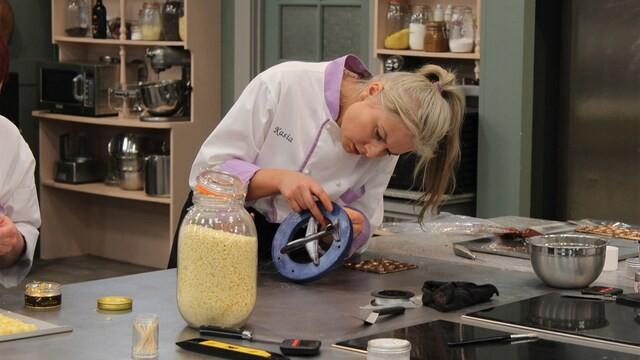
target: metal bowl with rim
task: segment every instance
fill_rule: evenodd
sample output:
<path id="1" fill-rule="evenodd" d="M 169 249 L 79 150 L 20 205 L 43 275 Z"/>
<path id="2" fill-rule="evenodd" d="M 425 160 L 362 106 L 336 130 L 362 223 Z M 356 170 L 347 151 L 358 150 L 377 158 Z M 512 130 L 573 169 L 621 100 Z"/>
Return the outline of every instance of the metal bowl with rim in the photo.
<path id="1" fill-rule="evenodd" d="M 569 289 L 586 287 L 594 281 L 601 273 L 604 265 L 607 241 L 597 236 L 573 234 L 556 234 L 532 237 L 527 240 L 532 266 L 537 276 L 549 286 L 556 288 L 564 288 Z"/>

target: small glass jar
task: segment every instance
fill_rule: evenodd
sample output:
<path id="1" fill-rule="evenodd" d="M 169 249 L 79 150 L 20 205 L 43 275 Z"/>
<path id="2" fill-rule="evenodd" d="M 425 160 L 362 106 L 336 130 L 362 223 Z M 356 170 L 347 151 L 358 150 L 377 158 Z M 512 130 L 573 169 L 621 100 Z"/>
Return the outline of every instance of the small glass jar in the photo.
<path id="1" fill-rule="evenodd" d="M 74 37 L 84 37 L 88 35 L 91 24 L 91 4 L 90 0 L 68 0 L 65 15 L 65 32 L 67 36 Z"/>
<path id="2" fill-rule="evenodd" d="M 424 38 L 426 30 L 426 25 L 427 20 L 426 16 L 425 7 L 421 5 L 415 5 L 412 9 L 411 17 L 409 27 L 409 45 L 410 49 L 415 50 L 424 50 Z"/>
<path id="3" fill-rule="evenodd" d="M 159 4 L 155 2 L 150 3 L 146 1 L 143 6 L 139 21 L 141 33 L 142 40 L 151 41 L 156 41 L 161 39 L 162 29 L 162 24 L 160 6 Z"/>
<path id="4" fill-rule="evenodd" d="M 427 22 L 426 27 L 425 37 L 424 44 L 424 50 L 428 52 L 444 52 L 448 51 L 448 44 L 446 36 L 446 26 L 444 22 L 437 22 L 433 21 L 431 22 Z"/>
<path id="5" fill-rule="evenodd" d="M 206 170 L 197 177 L 197 184 L 193 197 L 194 204 L 181 223 L 178 241 L 177 274 L 177 301 L 179 310 L 182 316 L 191 327 L 197 328 L 203 325 L 237 328 L 244 324 L 252 312 L 256 302 L 257 284 L 257 232 L 252 218 L 244 207 L 246 185 L 238 178 L 232 175 L 214 170 Z"/>
<path id="6" fill-rule="evenodd" d="M 41 310 L 60 309 L 62 298 L 61 285 L 55 282 L 41 281 L 32 281 L 25 284 L 24 301 L 25 307 L 32 309 Z"/>
<path id="7" fill-rule="evenodd" d="M 132 359 L 152 359 L 157 358 L 158 354 L 159 326 L 157 314 L 140 314 L 135 317 L 133 321 L 132 342 Z"/>
<path id="8" fill-rule="evenodd" d="M 368 341 L 367 350 L 367 360 L 410 360 L 411 344 L 408 340 L 392 338 L 380 338 L 378 339 L 373 339 Z"/>

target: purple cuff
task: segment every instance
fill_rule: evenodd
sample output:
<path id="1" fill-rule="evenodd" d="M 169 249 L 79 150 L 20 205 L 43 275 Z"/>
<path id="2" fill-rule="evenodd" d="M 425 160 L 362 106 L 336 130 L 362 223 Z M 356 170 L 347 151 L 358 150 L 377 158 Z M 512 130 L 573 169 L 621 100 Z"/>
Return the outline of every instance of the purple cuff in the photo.
<path id="1" fill-rule="evenodd" d="M 361 187 L 356 190 L 350 189 L 345 192 L 341 195 L 340 194 L 340 198 L 346 206 L 356 201 L 362 197 L 365 193 L 365 187 L 363 184 Z"/>
<path id="2" fill-rule="evenodd" d="M 238 177 L 247 185 L 255 173 L 260 167 L 252 163 L 245 161 L 237 159 L 231 159 L 224 162 L 216 167 L 220 170 L 234 175 Z"/>
<path id="3" fill-rule="evenodd" d="M 358 236 L 353 239 L 349 253 L 348 257 L 352 256 L 361 248 L 367 243 L 371 235 L 371 227 L 368 219 L 366 215 L 357 209 L 351 208 L 349 209 L 357 211 L 363 215 L 364 221 L 363 227 L 361 232 Z"/>

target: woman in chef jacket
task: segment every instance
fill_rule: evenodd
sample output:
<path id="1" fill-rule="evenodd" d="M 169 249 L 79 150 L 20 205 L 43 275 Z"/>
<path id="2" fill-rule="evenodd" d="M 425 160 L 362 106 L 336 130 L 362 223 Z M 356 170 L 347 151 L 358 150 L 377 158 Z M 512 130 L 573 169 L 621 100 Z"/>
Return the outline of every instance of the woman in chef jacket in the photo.
<path id="1" fill-rule="evenodd" d="M 381 224 L 383 216 L 383 194 L 400 154 L 413 151 L 420 157 L 417 173 L 424 174 L 422 218 L 427 211 L 436 211 L 443 194 L 450 184 L 455 164 L 459 157 L 459 136 L 465 100 L 454 82 L 454 75 L 435 65 L 426 66 L 415 73 L 395 72 L 373 77 L 357 57 L 348 55 L 332 61 L 319 63 L 287 62 L 272 67 L 253 79 L 227 114 L 203 144 L 193 164 L 189 184 L 194 188 L 196 176 L 204 169 L 213 166 L 223 171 L 234 174 L 248 184 L 247 202 L 254 209 L 259 238 L 260 255 L 270 255 L 270 243 L 279 223 L 292 211 L 309 210 L 319 222 L 325 222 L 315 200 L 318 200 L 331 211 L 331 200 L 343 207 L 352 221 L 354 234 L 350 255 L 364 250 L 373 229 Z"/>
<path id="2" fill-rule="evenodd" d="M 39 232 L 40 220 L 40 215 L 34 177 L 35 160 L 27 144 L 22 137 L 18 129 L 7 119 L 0 115 L 0 285 L 7 287 L 15 286 L 26 277 L 31 267 L 34 252 Z M 5 42 L 0 37 L 0 89 L 8 76 L 9 60 L 9 53 Z"/>

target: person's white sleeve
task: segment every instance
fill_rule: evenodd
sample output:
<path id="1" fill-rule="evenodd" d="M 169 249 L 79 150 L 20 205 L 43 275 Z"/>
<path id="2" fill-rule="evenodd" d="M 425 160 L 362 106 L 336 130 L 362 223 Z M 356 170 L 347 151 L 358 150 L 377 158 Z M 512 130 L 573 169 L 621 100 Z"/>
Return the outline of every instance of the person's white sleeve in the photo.
<path id="1" fill-rule="evenodd" d="M 15 265 L 11 267 L 0 270 L 0 283 L 5 287 L 14 287 L 25 278 L 31 269 L 41 221 L 34 176 L 35 160 L 26 142 L 16 132 L 15 136 L 19 137 L 15 156 L 6 158 L 10 162 L 5 170 L 14 169 L 12 173 L 3 174 L 7 177 L 2 184 L 10 188 L 0 189 L 2 193 L 8 195 L 2 204 L 5 214 L 15 223 L 18 230 L 24 237 L 26 245 L 25 252 Z"/>
<path id="2" fill-rule="evenodd" d="M 364 215 L 365 223 L 360 234 L 353 240 L 349 254 L 351 256 L 356 253 L 361 253 L 366 250 L 367 244 L 373 233 L 373 231 L 381 225 L 384 214 L 383 197 L 396 164 L 399 157 L 393 156 L 380 164 L 380 168 L 365 182 L 363 190 L 363 195 L 356 200 L 344 206 L 358 211 Z"/>
<path id="3" fill-rule="evenodd" d="M 267 135 L 268 130 L 273 118 L 276 100 L 263 76 L 259 75 L 250 82 L 231 109 L 202 145 L 193 164 L 189 178 L 191 187 L 195 188 L 196 178 L 205 168 L 215 167 L 238 176 L 247 184 L 259 167 L 254 164 Z"/>

